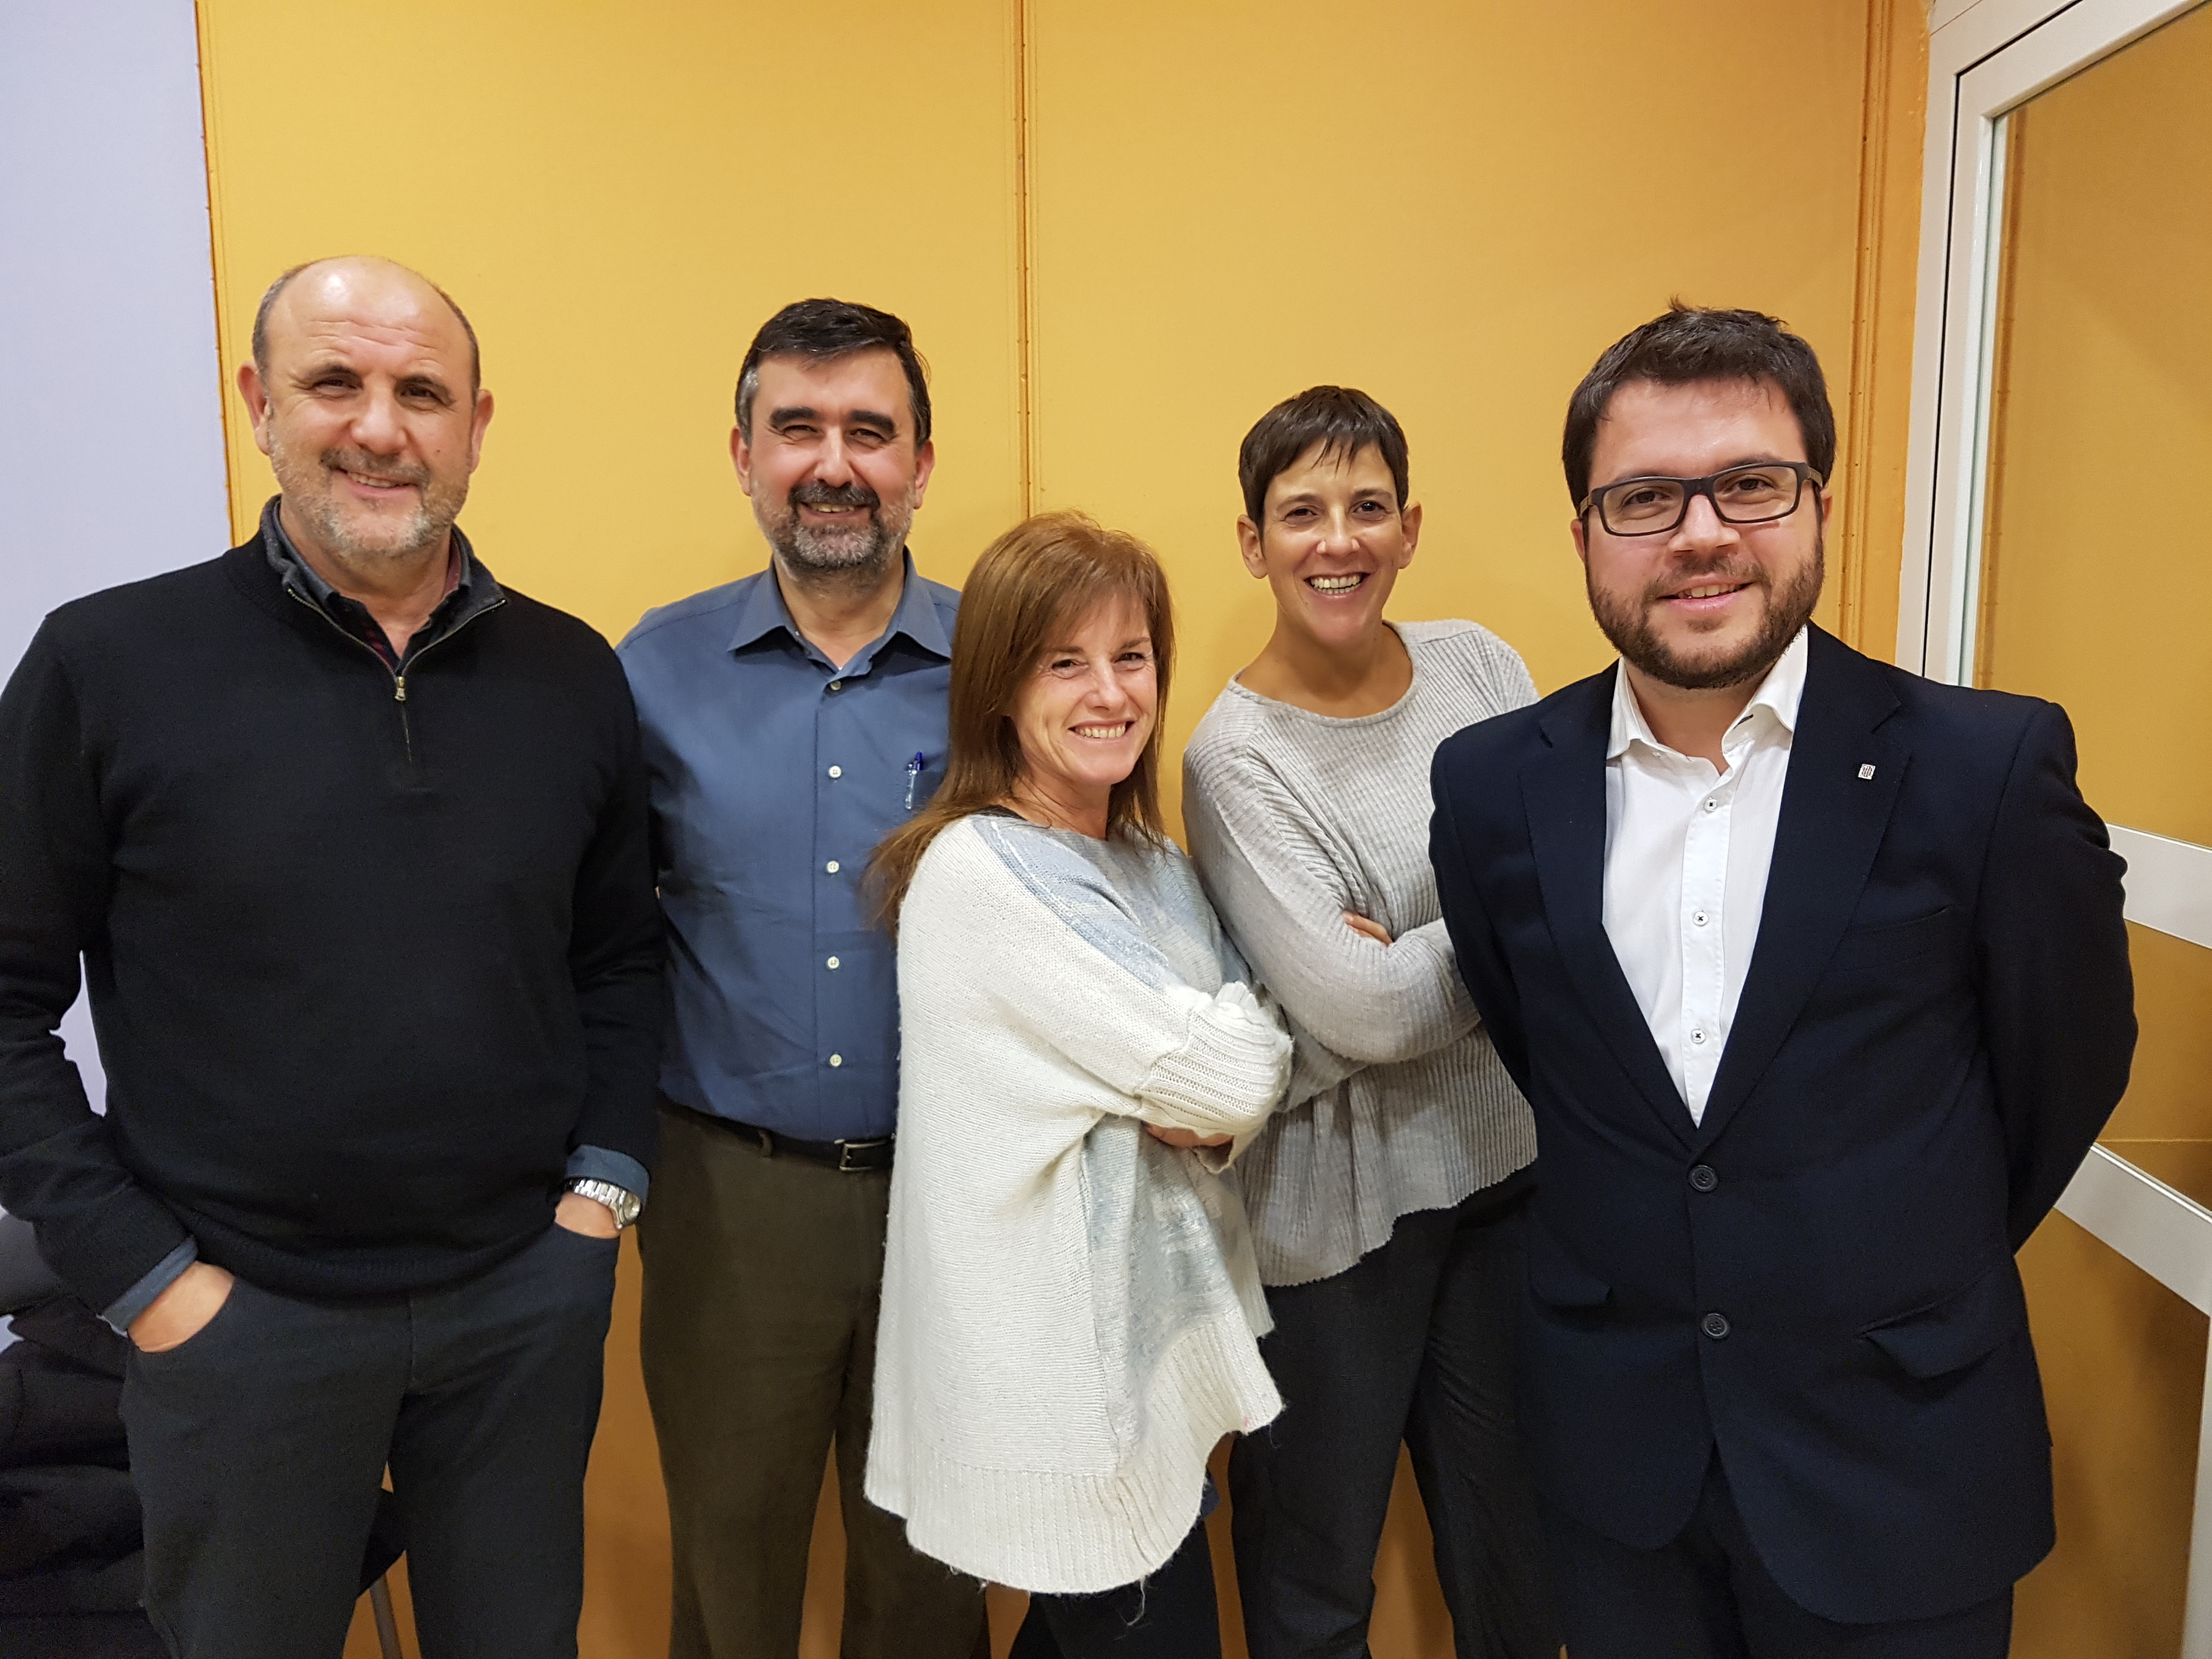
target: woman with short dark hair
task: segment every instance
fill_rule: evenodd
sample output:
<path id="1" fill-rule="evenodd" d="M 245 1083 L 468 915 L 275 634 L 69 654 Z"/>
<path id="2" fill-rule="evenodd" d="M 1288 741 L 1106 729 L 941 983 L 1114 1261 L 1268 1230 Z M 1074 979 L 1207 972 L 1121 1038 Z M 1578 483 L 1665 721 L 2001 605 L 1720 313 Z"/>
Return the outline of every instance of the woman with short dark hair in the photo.
<path id="1" fill-rule="evenodd" d="M 1472 622 L 1386 623 L 1383 606 L 1419 544 L 1422 509 L 1409 499 L 1407 441 L 1389 411 L 1359 391 L 1322 386 L 1285 402 L 1255 425 L 1239 456 L 1248 512 L 1237 526 L 1246 568 L 1271 585 L 1278 617 L 1269 645 L 1224 688 L 1186 750 L 1184 805 L 1194 858 L 1224 924 L 1289 1017 L 1299 1046 L 1290 1101 L 1237 1167 L 1275 1326 L 1261 1349 L 1286 1401 L 1279 1422 L 1232 1449 L 1230 1473 L 1240 1590 L 1253 1659 L 1300 1659 L 1364 1652 L 1374 1563 L 1402 1443 L 1411 1451 L 1462 1659 L 1555 1659 L 1536 1510 L 1521 1466 L 1511 1386 L 1511 1327 L 1521 1291 L 1521 1217 L 1535 1148 L 1532 1116 L 1486 1036 L 1455 969 L 1428 855 L 1429 766 L 1438 742 L 1462 726 L 1535 700 L 1528 672 L 1510 647 Z"/>

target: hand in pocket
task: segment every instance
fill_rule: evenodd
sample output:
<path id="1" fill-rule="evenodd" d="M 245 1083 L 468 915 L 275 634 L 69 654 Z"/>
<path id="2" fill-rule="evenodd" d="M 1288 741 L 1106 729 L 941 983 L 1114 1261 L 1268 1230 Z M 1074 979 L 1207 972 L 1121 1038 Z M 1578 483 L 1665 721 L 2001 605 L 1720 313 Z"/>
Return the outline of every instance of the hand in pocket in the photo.
<path id="1" fill-rule="evenodd" d="M 212 1321 L 231 1296 L 234 1281 L 229 1271 L 197 1261 L 186 1267 L 128 1327 L 129 1340 L 143 1352 L 157 1353 L 178 1347 L 195 1336 Z"/>
<path id="2" fill-rule="evenodd" d="M 563 1194 L 557 1205 L 555 1219 L 556 1224 L 569 1231 L 593 1238 L 611 1239 L 617 1237 L 618 1231 L 613 1212 L 595 1200 L 576 1193 Z"/>

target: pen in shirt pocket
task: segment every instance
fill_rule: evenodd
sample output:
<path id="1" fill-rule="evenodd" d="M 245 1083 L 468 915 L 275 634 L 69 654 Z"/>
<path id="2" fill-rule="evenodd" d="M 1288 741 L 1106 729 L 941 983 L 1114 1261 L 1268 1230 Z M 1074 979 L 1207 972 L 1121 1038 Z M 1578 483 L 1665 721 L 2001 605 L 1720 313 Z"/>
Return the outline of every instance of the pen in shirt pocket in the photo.
<path id="1" fill-rule="evenodd" d="M 906 764 L 907 784 L 904 809 L 910 812 L 915 809 L 916 785 L 927 763 L 927 757 L 918 750 Z"/>

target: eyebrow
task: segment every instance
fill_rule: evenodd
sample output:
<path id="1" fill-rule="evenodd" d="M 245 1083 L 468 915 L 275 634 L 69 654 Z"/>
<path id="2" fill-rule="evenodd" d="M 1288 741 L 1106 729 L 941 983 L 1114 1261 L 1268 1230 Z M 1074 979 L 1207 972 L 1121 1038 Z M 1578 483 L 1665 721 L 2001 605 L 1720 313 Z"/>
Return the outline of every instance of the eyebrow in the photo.
<path id="1" fill-rule="evenodd" d="M 862 410 L 852 411 L 846 418 L 846 424 L 879 431 L 886 436 L 895 437 L 897 433 L 896 421 L 893 416 L 878 411 Z M 823 412 L 811 406 L 785 406 L 775 409 L 770 413 L 769 423 L 773 429 L 794 422 L 819 422 Z"/>
<path id="2" fill-rule="evenodd" d="M 1395 486 L 1371 484 L 1361 486 L 1352 492 L 1352 500 L 1395 500 Z M 1281 497 L 1275 505 L 1279 508 L 1304 504 L 1318 504 L 1323 499 L 1320 491 L 1303 490 Z"/>
<path id="3" fill-rule="evenodd" d="M 1727 461 L 1706 476 L 1715 476 L 1742 467 L 1766 465 L 1791 465 L 1788 459 L 1769 453 L 1760 453 Z M 1619 483 L 1648 478 L 1674 478 L 1692 476 L 1667 473 L 1629 472 L 1594 485 L 1594 489 L 1609 488 Z"/>
<path id="4" fill-rule="evenodd" d="M 359 383 L 363 378 L 359 369 L 342 358 L 331 357 L 311 362 L 293 373 L 293 384 L 304 387 L 331 374 L 338 374 Z M 401 390 L 419 389 L 429 392 L 447 403 L 453 402 L 453 393 L 445 380 L 432 370 L 416 370 L 397 377 L 397 385 Z"/>
<path id="5" fill-rule="evenodd" d="M 340 358 L 331 357 L 312 362 L 295 371 L 292 377 L 295 384 L 304 385 L 331 373 L 343 374 L 357 380 L 361 377 L 357 370 Z"/>
<path id="6" fill-rule="evenodd" d="M 1082 648 L 1072 642 L 1042 647 L 1043 654 L 1082 654 Z M 1146 631 L 1124 640 L 1115 649 L 1126 650 L 1133 647 L 1150 645 L 1151 635 Z"/>

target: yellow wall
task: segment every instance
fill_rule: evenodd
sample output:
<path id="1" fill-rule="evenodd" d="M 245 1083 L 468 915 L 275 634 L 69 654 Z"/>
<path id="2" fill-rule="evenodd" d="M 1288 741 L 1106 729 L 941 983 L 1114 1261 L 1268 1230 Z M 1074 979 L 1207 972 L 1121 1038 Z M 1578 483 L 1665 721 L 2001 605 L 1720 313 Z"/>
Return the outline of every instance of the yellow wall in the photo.
<path id="1" fill-rule="evenodd" d="M 465 524 L 500 577 L 619 636 L 641 611 L 765 562 L 726 452 L 735 373 L 750 335 L 777 306 L 814 293 L 862 298 L 905 316 L 932 364 L 940 466 L 915 545 L 927 563 L 956 575 L 1019 510 L 1010 13 L 988 0 L 842 5 L 832 24 L 811 8 L 760 4 L 391 0 L 373 10 L 299 0 L 203 0 L 200 9 L 222 357 L 240 361 L 261 289 L 285 265 L 329 252 L 375 251 L 418 266 L 453 293 L 477 326 L 498 406 Z M 232 421 L 233 521 L 243 535 L 274 486 L 242 421 Z"/>
<path id="2" fill-rule="evenodd" d="M 2204 307 L 2201 272 L 2212 262 L 2212 130 L 2203 112 L 2212 76 L 2212 7 L 2203 8 L 2037 99 L 2012 118 L 1978 674 L 1982 683 L 2057 699 L 2075 722 L 2084 793 L 2111 821 L 2202 844 L 2212 843 L 2212 769 L 2191 760 L 2212 684 L 2203 621 L 2212 606 L 2212 516 L 2191 508 L 2212 493 L 2212 319 Z M 2022 1255 L 2053 1424 L 2060 1540 L 2052 1558 L 2022 1585 L 2016 1653 L 2023 1659 L 2104 1659 L 2175 1651 L 2180 1638 L 2207 1320 L 2063 1216 L 2051 1218 Z M 2201 1200 L 2212 1200 L 2212 950 L 2131 926 L 2142 1040 L 2130 1089 L 2105 1137 L 2113 1150 Z"/>
<path id="3" fill-rule="evenodd" d="M 374 13 L 303 0 L 200 0 L 222 340 L 234 366 L 260 289 L 285 264 L 332 251 L 374 250 L 421 266 L 470 309 L 500 404 L 465 524 L 501 578 L 619 635 L 643 609 L 760 566 L 764 556 L 724 453 L 732 379 L 750 331 L 779 303 L 814 292 L 866 300 L 906 315 L 934 370 L 940 465 L 914 541 L 926 571 L 950 580 L 1025 506 L 1082 506 L 1152 539 L 1173 572 L 1187 644 L 1169 731 L 1176 743 L 1267 634 L 1267 601 L 1233 559 L 1236 443 L 1267 405 L 1310 383 L 1336 379 L 1373 391 L 1405 420 L 1429 528 L 1397 613 L 1474 616 L 1522 647 L 1547 690 L 1606 660 L 1583 601 L 1556 453 L 1565 396 L 1600 349 L 1676 295 L 1780 313 L 1822 351 L 1847 439 L 1826 620 L 1884 656 L 1893 639 L 1925 27 L 1919 0 L 1401 1 L 1360 8 L 1313 0 L 855 0 L 828 14 L 747 0 L 389 2 Z M 643 1659 L 665 1643 L 665 1523 L 635 1370 L 634 1285 L 626 1272 L 592 1485 L 585 1654 Z M 1401 1503 L 1385 1547 L 1374 1644 L 1384 1659 L 1449 1650 L 1419 1513 Z M 233 420 L 234 520 L 243 532 L 272 486 L 240 421 Z M 1747 222 L 1732 221 L 1749 160 L 1776 199 Z M 831 1620 L 814 1619 L 808 1652 L 832 1651 Z M 817 1610 L 835 1605 L 818 1562 Z"/>
<path id="4" fill-rule="evenodd" d="M 1190 657 L 1170 732 L 1180 742 L 1223 680 L 1266 640 L 1271 602 L 1234 558 L 1236 446 L 1253 418 L 1279 398 L 1317 380 L 1360 385 L 1395 410 L 1411 436 L 1415 495 L 1426 504 L 1423 550 L 1398 591 L 1402 615 L 1476 617 L 1517 645 L 1547 690 L 1603 665 L 1610 653 L 1589 617 L 1565 527 L 1571 514 L 1558 457 L 1565 396 L 1602 347 L 1680 294 L 1697 302 L 1754 305 L 1784 315 L 1820 349 L 1845 403 L 1852 349 L 1867 5 L 1737 1 L 1346 7 L 1329 0 L 1127 0 L 1112 7 L 1044 3 L 1034 9 L 1034 270 L 1039 504 L 1084 506 L 1150 538 L 1172 562 Z M 1753 134 L 1774 196 L 1750 226 L 1727 224 Z"/>

